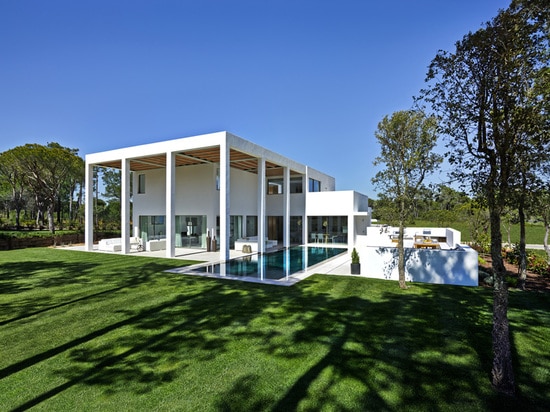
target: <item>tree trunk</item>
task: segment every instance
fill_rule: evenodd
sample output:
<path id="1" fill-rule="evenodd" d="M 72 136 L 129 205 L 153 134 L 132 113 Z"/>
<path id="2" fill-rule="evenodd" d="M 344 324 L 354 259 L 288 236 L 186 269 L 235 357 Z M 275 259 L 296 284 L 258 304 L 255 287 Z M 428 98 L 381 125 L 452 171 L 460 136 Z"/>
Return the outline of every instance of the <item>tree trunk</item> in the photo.
<path id="1" fill-rule="evenodd" d="M 405 267 L 404 244 L 404 209 L 405 205 L 403 200 L 401 200 L 401 207 L 399 223 L 398 246 L 398 263 L 399 285 L 400 289 L 408 289 L 405 281 Z"/>
<path id="2" fill-rule="evenodd" d="M 57 199 L 57 221 L 58 225 L 60 225 L 62 220 L 62 205 L 61 196 L 58 196 Z"/>
<path id="3" fill-rule="evenodd" d="M 42 228 L 43 224 L 43 212 L 41 208 L 38 208 L 36 214 L 36 227 L 38 228 Z"/>
<path id="4" fill-rule="evenodd" d="M 525 220 L 524 201 L 524 197 L 522 194 L 520 201 L 518 210 L 520 227 L 519 257 L 518 274 L 518 288 L 525 291 L 525 286 L 527 275 L 527 255 L 526 251 L 525 228 Z"/>
<path id="5" fill-rule="evenodd" d="M 493 323 L 493 330 L 492 332 L 494 357 L 492 370 L 491 374 L 493 387 L 499 392 L 511 396 L 515 396 L 515 384 L 511 353 L 511 349 L 509 333 L 509 322 L 507 317 L 508 297 L 508 290 L 504 281 L 495 279 L 494 290 Z"/>
<path id="6" fill-rule="evenodd" d="M 503 263 L 501 251 L 502 245 L 502 237 L 500 229 L 500 209 L 491 204 L 490 210 L 491 232 L 491 248 L 492 266 L 494 274 L 494 293 L 493 316 L 493 329 L 492 333 L 494 358 L 491 373 L 493 386 L 497 391 L 511 396 L 515 396 L 515 383 L 512 362 L 509 328 L 509 324 L 507 316 L 508 304 L 508 291 L 504 279 L 505 268 Z"/>
<path id="7" fill-rule="evenodd" d="M 550 247 L 548 243 L 548 241 L 550 230 L 550 224 L 546 223 L 545 226 L 545 233 L 543 243 L 544 241 L 544 248 L 546 252 L 548 260 L 548 264 L 550 265 Z"/>
<path id="8" fill-rule="evenodd" d="M 51 202 L 47 209 L 48 219 L 48 225 L 49 231 L 53 234 L 55 234 L 55 230 L 54 213 L 54 204 L 52 203 Z"/>

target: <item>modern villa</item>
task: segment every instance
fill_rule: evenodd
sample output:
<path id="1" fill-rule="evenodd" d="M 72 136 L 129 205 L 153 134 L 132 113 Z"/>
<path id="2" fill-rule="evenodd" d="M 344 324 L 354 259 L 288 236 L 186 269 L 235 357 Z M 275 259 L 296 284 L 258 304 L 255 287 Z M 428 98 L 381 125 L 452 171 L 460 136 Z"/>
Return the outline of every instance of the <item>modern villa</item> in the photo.
<path id="1" fill-rule="evenodd" d="M 291 261 L 302 261 L 306 268 L 318 258 L 308 253 L 337 249 L 349 253 L 356 247 L 364 264 L 363 275 L 393 279 L 397 276 L 396 259 L 395 228 L 371 226 L 371 216 L 367 196 L 354 191 L 336 191 L 335 178 L 227 132 L 219 132 L 130 147 L 86 155 L 86 187 L 93 187 L 94 167 L 115 168 L 121 170 L 121 238 L 100 240 L 98 250 L 127 254 L 136 250 L 163 251 L 166 257 L 177 257 L 176 251 L 193 249 L 218 253 L 218 262 L 230 262 L 230 250 L 248 253 L 248 260 L 262 259 L 263 252 L 280 249 L 287 250 L 289 256 L 292 245 L 305 245 L 299 253 L 285 258 L 286 278 Z M 477 253 L 466 245 L 460 245 L 460 232 L 447 228 L 407 228 L 407 280 L 477 286 Z M 85 250 L 94 251 L 93 196 L 86 196 Z M 263 264 L 257 264 L 257 271 L 263 271 Z"/>
<path id="2" fill-rule="evenodd" d="M 356 242 L 356 235 L 365 234 L 370 222 L 367 196 L 353 191 L 336 191 L 333 177 L 227 132 L 219 132 L 86 155 L 86 185 L 92 187 L 93 167 L 107 167 L 120 169 L 122 173 L 121 219 L 122 235 L 118 244 L 105 242 L 102 246 L 128 254 L 138 237 L 147 250 L 166 250 L 166 257 L 174 257 L 178 247 L 219 250 L 220 261 L 228 260 L 230 248 L 241 250 L 244 246 L 261 253 L 271 248 L 311 242 L 352 247 Z M 86 200 L 86 250 L 93 250 L 93 200 L 90 195 Z"/>

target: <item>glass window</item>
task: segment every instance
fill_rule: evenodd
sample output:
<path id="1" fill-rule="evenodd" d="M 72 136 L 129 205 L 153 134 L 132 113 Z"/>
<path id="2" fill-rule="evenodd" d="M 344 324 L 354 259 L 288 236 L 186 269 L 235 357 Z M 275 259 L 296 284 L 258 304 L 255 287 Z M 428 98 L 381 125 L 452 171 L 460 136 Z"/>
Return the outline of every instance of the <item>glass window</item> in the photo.
<path id="1" fill-rule="evenodd" d="M 257 216 L 246 216 L 246 236 L 249 237 L 253 236 L 257 236 L 257 232 L 258 220 Z"/>
<path id="2" fill-rule="evenodd" d="M 302 181 L 303 181 L 302 177 L 294 177 L 290 179 L 290 193 L 303 193 L 303 186 Z"/>
<path id="3" fill-rule="evenodd" d="M 321 182 L 317 180 L 310 178 L 309 181 L 309 192 L 320 192 L 321 190 Z"/>
<path id="4" fill-rule="evenodd" d="M 267 194 L 282 194 L 283 192 L 283 179 L 281 178 L 270 178 L 272 179 L 268 179 L 267 186 Z"/>
<path id="5" fill-rule="evenodd" d="M 267 194 L 282 194 L 284 191 L 284 178 L 269 178 L 267 184 Z M 294 177 L 290 178 L 289 185 L 290 190 L 289 193 L 303 193 L 302 177 Z"/>
<path id="6" fill-rule="evenodd" d="M 310 243 L 320 243 L 343 244 L 347 244 L 347 229 L 348 227 L 347 216 L 308 216 L 308 230 L 309 228 L 308 238 Z"/>
<path id="7" fill-rule="evenodd" d="M 300 216 L 291 216 L 290 221 L 290 242 L 293 244 L 302 244 L 303 242 L 302 229 L 302 217 Z"/>
<path id="8" fill-rule="evenodd" d="M 235 248 L 235 240 L 241 239 L 243 236 L 243 217 L 241 216 L 235 216 L 231 215 L 230 218 L 230 248 Z"/>
<path id="9" fill-rule="evenodd" d="M 206 239 L 207 235 L 206 220 L 206 215 L 177 215 L 175 220 L 176 240 L 176 247 L 199 248 L 206 248 Z"/>
<path id="10" fill-rule="evenodd" d="M 144 194 L 145 192 L 145 174 L 139 174 L 138 177 L 138 193 L 140 194 Z"/>
<path id="11" fill-rule="evenodd" d="M 139 218 L 141 235 L 140 236 L 145 243 L 147 240 L 160 239 L 164 239 L 166 235 L 165 216 L 140 216 Z"/>

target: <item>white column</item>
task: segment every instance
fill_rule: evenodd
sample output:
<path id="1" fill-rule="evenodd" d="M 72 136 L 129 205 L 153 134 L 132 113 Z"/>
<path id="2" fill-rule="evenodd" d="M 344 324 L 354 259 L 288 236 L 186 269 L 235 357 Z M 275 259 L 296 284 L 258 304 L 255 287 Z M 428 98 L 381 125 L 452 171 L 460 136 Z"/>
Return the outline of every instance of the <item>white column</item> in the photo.
<path id="1" fill-rule="evenodd" d="M 266 222 L 266 182 L 265 175 L 266 169 L 265 158 L 259 158 L 258 161 L 258 252 L 262 254 L 265 250 Z"/>
<path id="2" fill-rule="evenodd" d="M 309 175 L 307 165 L 306 167 L 306 173 L 303 177 L 304 181 L 303 184 L 303 190 L 305 195 L 304 200 L 304 209 L 303 213 L 302 226 L 303 230 L 302 231 L 303 241 L 304 245 L 309 243 L 309 236 L 308 238 L 309 231 L 307 210 L 307 206 L 309 189 Z"/>
<path id="3" fill-rule="evenodd" d="M 348 248 L 351 248 L 355 246 L 355 241 L 356 237 L 355 232 L 356 231 L 355 226 L 355 217 L 352 213 L 352 215 L 348 215 L 348 234 L 347 236 Z"/>
<path id="4" fill-rule="evenodd" d="M 132 217 L 133 227 L 130 233 L 133 233 L 133 237 L 141 238 L 140 224 L 139 220 L 139 216 L 136 211 L 135 204 L 134 202 L 134 206 L 132 209 Z M 131 177 L 133 192 L 132 190 L 131 196 L 135 202 L 136 196 L 137 191 L 138 193 L 138 181 L 139 177 L 138 173 L 131 173 Z M 144 251 L 145 249 L 145 245 L 142 245 Z"/>
<path id="5" fill-rule="evenodd" d="M 85 173 L 85 186 L 86 190 L 85 195 L 85 248 L 88 252 L 93 250 L 94 228 L 93 222 L 94 220 L 93 199 L 94 201 L 93 182 L 93 172 L 94 166 L 90 164 L 86 164 Z"/>
<path id="6" fill-rule="evenodd" d="M 290 245 L 290 170 L 288 167 L 284 167 L 283 170 L 283 247 L 288 248 Z"/>
<path id="7" fill-rule="evenodd" d="M 225 261 L 230 259 L 229 245 L 230 225 L 230 178 L 229 149 L 227 145 L 227 139 L 224 139 L 220 145 L 220 237 L 219 241 L 220 247 L 220 260 Z"/>
<path id="8" fill-rule="evenodd" d="M 166 257 L 175 257 L 175 177 L 175 164 L 176 154 L 172 152 L 166 152 L 166 198 L 165 203 L 166 209 L 165 213 L 166 217 Z"/>
<path id="9" fill-rule="evenodd" d="M 130 229 L 129 225 L 130 219 L 130 163 L 129 159 L 122 159 L 121 186 L 121 254 L 127 254 L 130 250 L 130 244 L 129 240 L 130 234 Z"/>

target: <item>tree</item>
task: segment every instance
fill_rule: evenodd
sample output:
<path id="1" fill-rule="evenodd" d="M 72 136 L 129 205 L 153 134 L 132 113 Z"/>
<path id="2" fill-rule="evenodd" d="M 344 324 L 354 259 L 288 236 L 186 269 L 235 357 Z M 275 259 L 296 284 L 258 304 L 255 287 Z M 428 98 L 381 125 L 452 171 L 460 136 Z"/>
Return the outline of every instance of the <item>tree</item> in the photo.
<path id="1" fill-rule="evenodd" d="M 110 201 L 121 202 L 121 171 L 117 169 L 107 168 L 100 168 L 100 171 L 102 179 L 104 192 L 102 193 L 103 197 Z"/>
<path id="2" fill-rule="evenodd" d="M 80 207 L 83 201 L 83 192 L 85 177 L 85 162 L 80 156 L 74 156 L 72 159 L 71 171 L 62 188 L 62 193 L 68 200 L 68 210 L 69 220 L 72 221 L 76 220 L 80 211 Z M 75 191 L 76 193 L 76 203 L 75 200 Z"/>
<path id="3" fill-rule="evenodd" d="M 397 209 L 395 203 L 392 198 L 391 198 L 384 193 L 380 193 L 377 200 L 373 200 L 373 218 L 383 221 L 388 224 L 394 225 L 398 224 L 398 214 Z"/>
<path id="4" fill-rule="evenodd" d="M 38 208 L 37 222 L 43 220 L 44 209 L 47 211 L 49 230 L 55 234 L 54 212 L 62 186 L 68 179 L 76 173 L 83 173 L 79 168 L 82 162 L 78 160 L 77 149 L 71 149 L 63 147 L 56 143 L 50 143 L 46 146 L 35 144 L 28 144 L 11 149 L 10 152 L 13 156 L 14 162 L 22 174 L 24 183 L 33 194 Z"/>
<path id="5" fill-rule="evenodd" d="M 493 352 L 492 383 L 497 391 L 511 395 L 515 395 L 515 382 L 513 373 L 507 313 L 508 293 L 504 278 L 505 273 L 501 251 L 502 239 L 501 216 L 512 198 L 513 188 L 518 187 L 524 168 L 518 161 L 528 159 L 531 166 L 540 161 L 540 153 L 548 153 L 547 120 L 544 114 L 544 96 L 537 85 L 543 72 L 548 68 L 548 35 L 542 32 L 538 13 L 528 13 L 526 9 L 533 4 L 542 6 L 543 2 L 524 1 L 507 10 L 500 11 L 496 17 L 475 33 L 470 33 L 457 43 L 455 53 L 440 51 L 431 63 L 427 78 L 430 85 L 423 93 L 424 97 L 440 117 L 441 131 L 448 136 L 449 162 L 455 166 L 453 176 L 464 184 L 470 184 L 473 193 L 483 195 L 489 208 L 492 264 L 495 276 L 493 318 Z"/>
<path id="6" fill-rule="evenodd" d="M 383 164 L 386 168 L 378 172 L 372 181 L 378 188 L 383 188 L 386 196 L 394 201 L 397 207 L 397 219 L 399 224 L 398 255 L 399 286 L 406 289 L 404 247 L 403 242 L 405 221 L 410 217 L 415 200 L 426 176 L 434 172 L 442 160 L 441 156 L 432 152 L 437 142 L 437 122 L 435 117 L 426 115 L 420 111 L 409 110 L 395 112 L 391 117 L 385 116 L 379 124 L 375 135 L 381 147 L 381 154 L 374 161 L 375 165 Z"/>
<path id="7" fill-rule="evenodd" d="M 16 211 L 15 220 L 16 228 L 20 229 L 20 214 L 25 205 L 25 175 L 21 169 L 14 151 L 9 150 L 0 154 L 0 179 L 8 185 L 11 191 L 11 205 Z"/>

